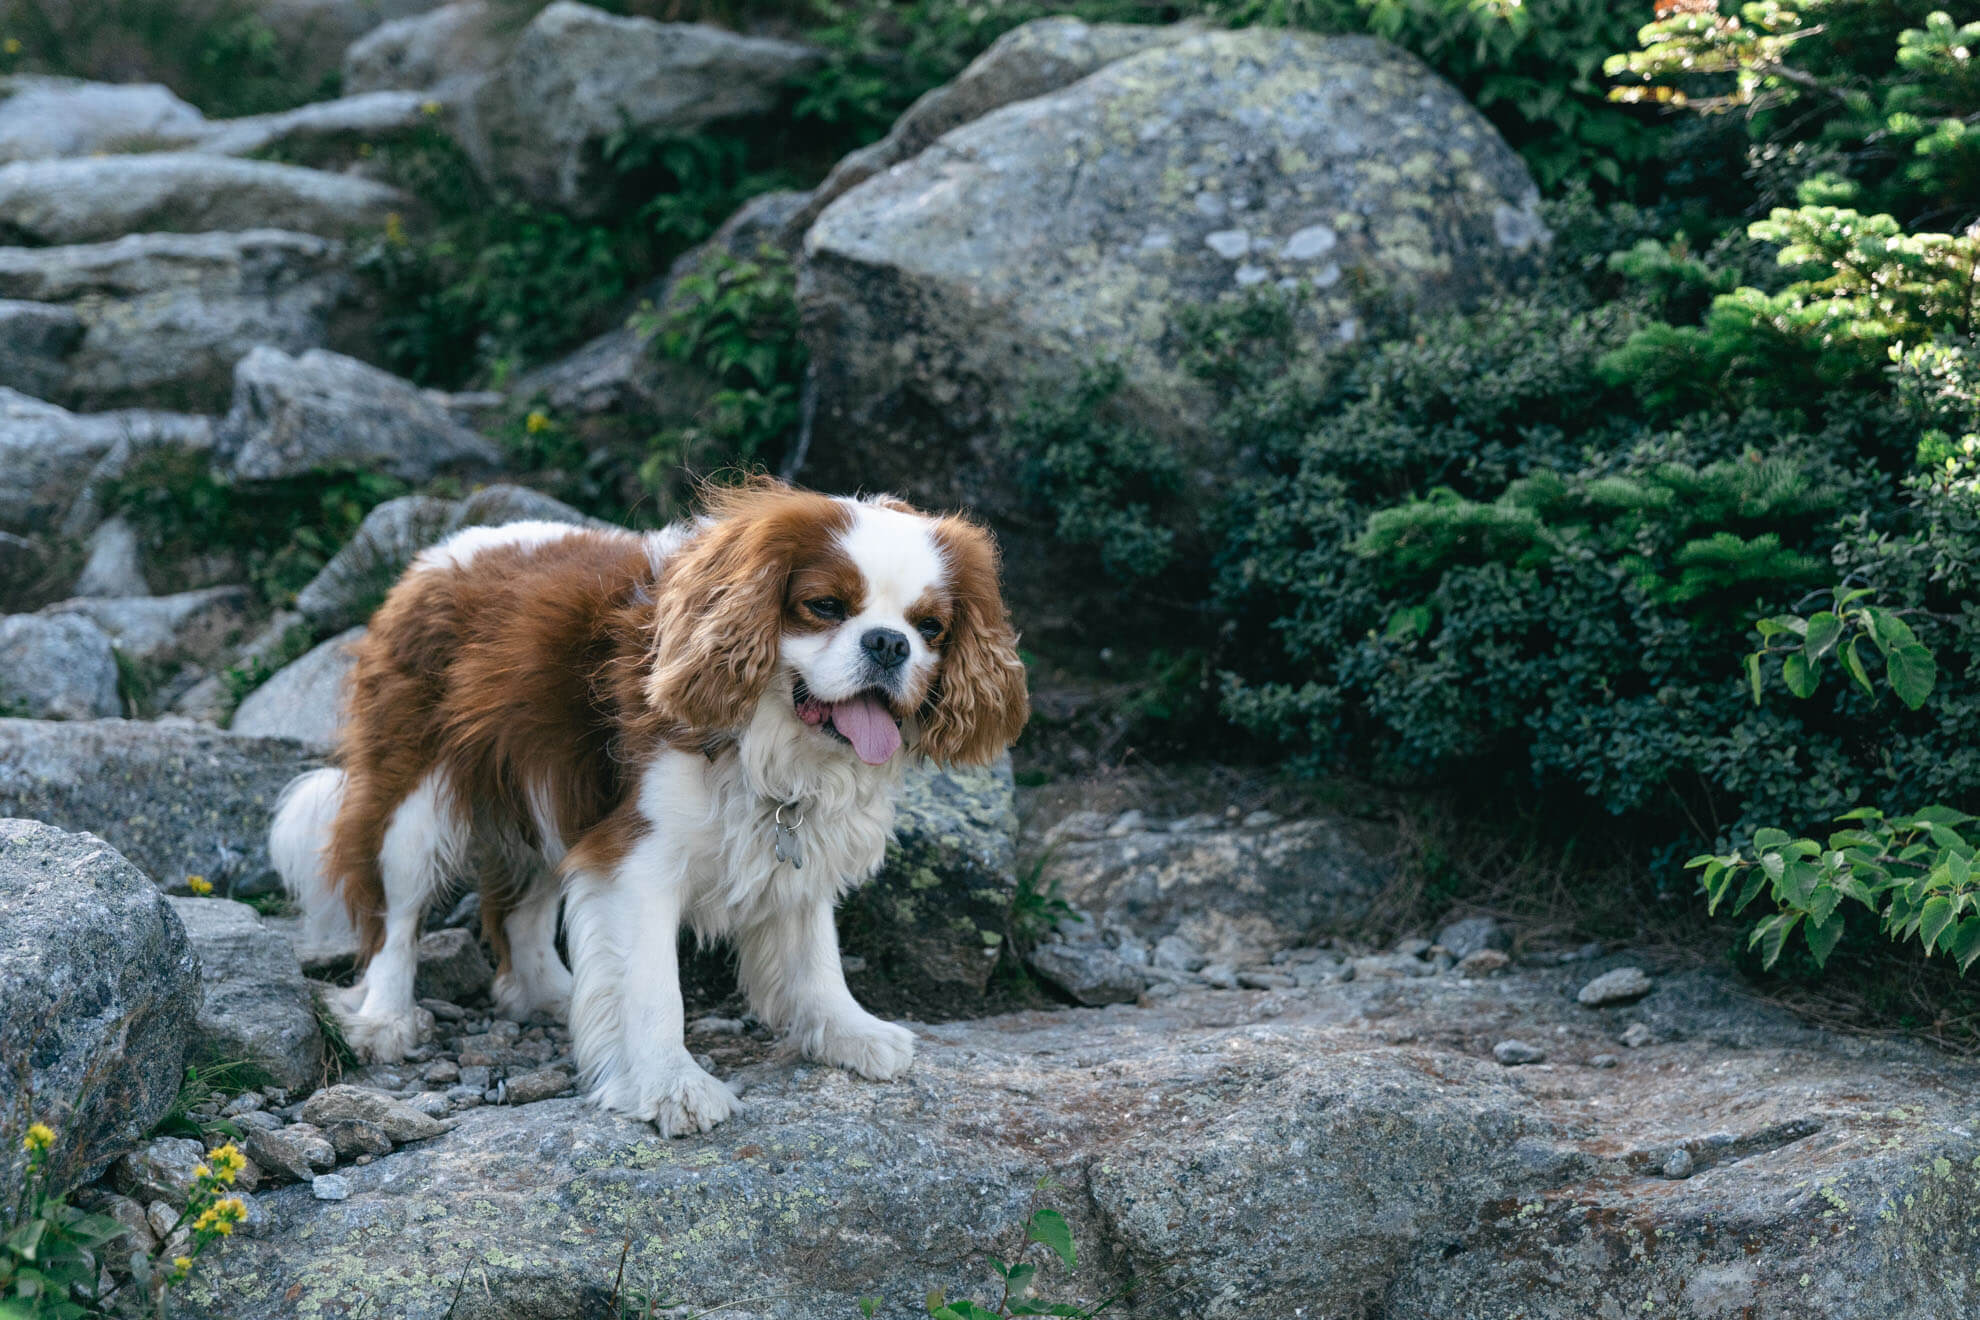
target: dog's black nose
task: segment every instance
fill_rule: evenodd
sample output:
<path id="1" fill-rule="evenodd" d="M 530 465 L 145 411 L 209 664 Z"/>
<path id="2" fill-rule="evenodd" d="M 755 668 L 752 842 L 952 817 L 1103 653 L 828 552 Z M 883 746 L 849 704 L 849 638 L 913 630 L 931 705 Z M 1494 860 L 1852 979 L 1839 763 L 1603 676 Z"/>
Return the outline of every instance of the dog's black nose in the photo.
<path id="1" fill-rule="evenodd" d="M 910 642 L 904 633 L 887 628 L 873 628 L 864 633 L 860 643 L 874 664 L 881 669 L 890 671 L 899 667 L 906 662 L 910 653 Z"/>

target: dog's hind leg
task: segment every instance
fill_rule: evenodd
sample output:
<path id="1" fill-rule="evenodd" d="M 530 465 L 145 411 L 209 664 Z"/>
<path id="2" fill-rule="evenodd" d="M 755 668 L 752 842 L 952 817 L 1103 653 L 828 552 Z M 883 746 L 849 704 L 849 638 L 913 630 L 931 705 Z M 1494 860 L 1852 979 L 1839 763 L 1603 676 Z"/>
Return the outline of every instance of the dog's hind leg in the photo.
<path id="1" fill-rule="evenodd" d="M 423 916 L 428 903 L 459 864 L 468 836 L 467 823 L 443 775 L 430 770 L 392 812 L 378 854 L 378 872 L 384 895 L 382 941 L 370 961 L 361 982 L 345 994 L 342 1024 L 348 1043 L 365 1058 L 395 1063 L 431 1029 L 431 1016 L 414 1004 L 417 949 Z"/>

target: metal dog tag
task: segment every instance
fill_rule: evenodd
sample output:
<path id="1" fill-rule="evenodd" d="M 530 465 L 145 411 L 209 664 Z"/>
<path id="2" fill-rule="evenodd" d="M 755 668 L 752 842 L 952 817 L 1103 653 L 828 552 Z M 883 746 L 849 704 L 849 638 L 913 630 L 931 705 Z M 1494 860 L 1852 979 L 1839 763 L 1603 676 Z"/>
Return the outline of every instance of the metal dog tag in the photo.
<path id="1" fill-rule="evenodd" d="M 777 862 L 790 864 L 793 868 L 801 870 L 803 866 L 803 846 L 797 830 L 803 822 L 802 816 L 787 824 L 784 818 L 784 807 L 780 805 L 776 810 L 773 821 L 774 851 Z"/>

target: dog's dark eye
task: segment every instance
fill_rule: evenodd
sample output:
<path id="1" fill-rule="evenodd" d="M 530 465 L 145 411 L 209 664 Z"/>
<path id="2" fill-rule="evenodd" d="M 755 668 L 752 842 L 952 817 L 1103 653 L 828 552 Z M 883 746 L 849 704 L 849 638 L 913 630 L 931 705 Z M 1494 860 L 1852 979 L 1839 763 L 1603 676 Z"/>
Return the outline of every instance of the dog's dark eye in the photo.
<path id="1" fill-rule="evenodd" d="M 806 608 L 819 618 L 831 621 L 842 621 L 846 616 L 844 603 L 836 598 L 818 598 L 806 602 Z"/>
<path id="2" fill-rule="evenodd" d="M 931 643 L 935 642 L 942 634 L 944 630 L 941 621 L 932 617 L 928 617 L 916 621 L 915 626 L 917 630 L 925 639 Z"/>

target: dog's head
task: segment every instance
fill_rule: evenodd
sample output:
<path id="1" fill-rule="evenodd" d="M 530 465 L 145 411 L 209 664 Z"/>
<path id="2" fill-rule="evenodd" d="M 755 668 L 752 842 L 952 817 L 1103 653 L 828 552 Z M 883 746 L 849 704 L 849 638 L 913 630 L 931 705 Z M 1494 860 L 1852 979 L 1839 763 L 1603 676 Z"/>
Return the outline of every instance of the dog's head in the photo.
<path id="1" fill-rule="evenodd" d="M 740 487 L 709 492 L 704 526 L 666 563 L 660 584 L 655 647 L 646 698 L 666 718 L 695 737 L 714 737 L 744 726 L 767 694 L 788 695 L 790 719 L 869 764 L 885 764 L 908 741 L 920 752 L 944 763 L 986 763 L 1014 741 L 1028 715 L 1025 674 L 999 587 L 997 553 L 988 532 L 963 518 L 929 516 L 886 496 L 860 500 L 826 497 L 760 478 Z"/>

